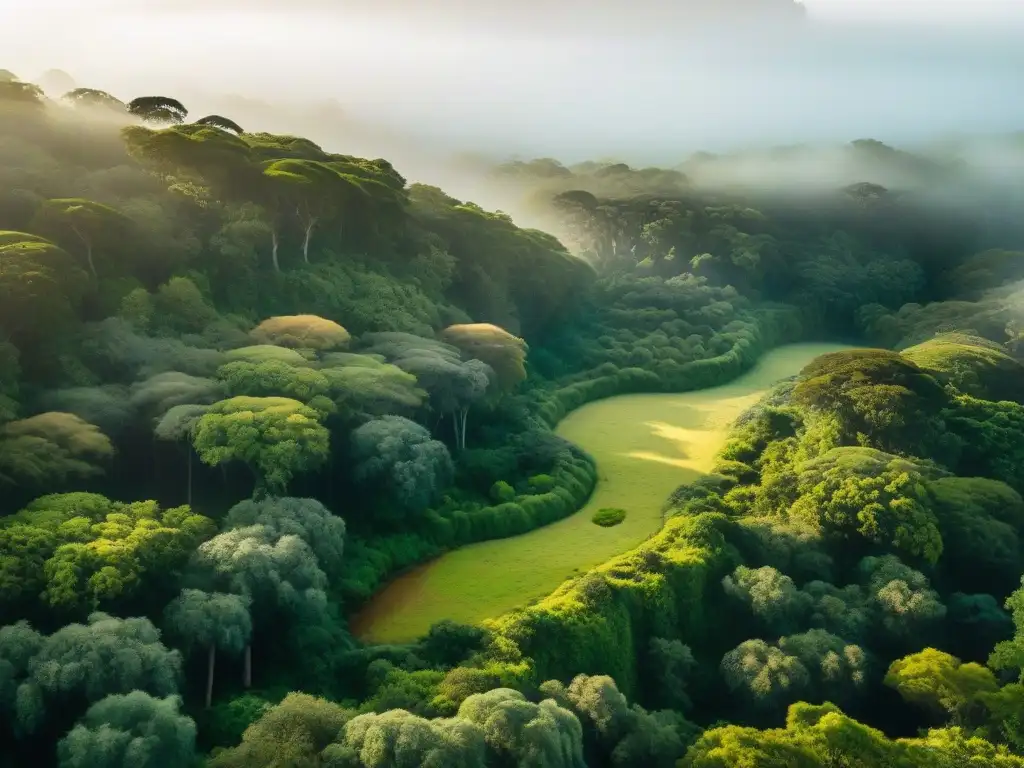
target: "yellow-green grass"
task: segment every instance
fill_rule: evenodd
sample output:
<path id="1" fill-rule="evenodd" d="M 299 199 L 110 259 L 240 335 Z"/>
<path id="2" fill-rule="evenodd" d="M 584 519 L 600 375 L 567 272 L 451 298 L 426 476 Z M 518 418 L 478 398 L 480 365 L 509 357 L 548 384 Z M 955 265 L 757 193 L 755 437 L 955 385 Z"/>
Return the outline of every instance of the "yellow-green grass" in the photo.
<path id="1" fill-rule="evenodd" d="M 662 507 L 674 488 L 709 472 L 727 436 L 729 426 L 741 412 L 755 403 L 775 382 L 795 374 L 817 356 L 844 348 L 842 344 L 792 344 L 772 350 L 748 373 L 726 385 L 689 393 L 625 395 L 591 403 L 567 415 L 556 432 L 593 454 L 600 474 L 595 491 L 585 506 L 570 517 L 516 537 L 477 543 L 451 552 L 392 581 L 353 619 L 353 632 L 365 642 L 404 642 L 422 635 L 434 623 L 443 619 L 475 624 L 545 596 L 565 580 L 634 547 L 662 526 Z M 591 522 L 593 512 L 606 507 L 624 508 L 628 513 L 623 523 L 606 529 Z"/>

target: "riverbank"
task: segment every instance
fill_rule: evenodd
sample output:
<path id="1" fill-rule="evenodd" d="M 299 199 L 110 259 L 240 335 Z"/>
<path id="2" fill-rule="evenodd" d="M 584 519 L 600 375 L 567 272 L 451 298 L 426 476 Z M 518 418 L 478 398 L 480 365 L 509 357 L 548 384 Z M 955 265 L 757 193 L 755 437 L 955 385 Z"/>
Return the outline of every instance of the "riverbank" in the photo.
<path id="1" fill-rule="evenodd" d="M 662 526 L 661 506 L 676 487 L 708 473 L 735 417 L 756 402 L 775 382 L 795 374 L 816 356 L 845 348 L 842 344 L 807 343 L 781 346 L 764 355 L 752 369 L 726 385 L 685 393 L 624 395 L 594 402 L 569 413 L 558 426 L 557 433 L 590 453 L 597 461 L 599 476 L 596 488 L 586 506 L 567 518 L 516 537 L 480 542 L 448 553 L 397 578 L 380 590 L 352 620 L 352 632 L 365 642 L 401 642 L 419 637 L 435 622 L 446 618 L 474 624 L 545 596 L 565 580 L 635 546 Z M 605 529 L 590 522 L 593 511 L 605 507 L 618 507 L 628 510 L 625 522 Z"/>

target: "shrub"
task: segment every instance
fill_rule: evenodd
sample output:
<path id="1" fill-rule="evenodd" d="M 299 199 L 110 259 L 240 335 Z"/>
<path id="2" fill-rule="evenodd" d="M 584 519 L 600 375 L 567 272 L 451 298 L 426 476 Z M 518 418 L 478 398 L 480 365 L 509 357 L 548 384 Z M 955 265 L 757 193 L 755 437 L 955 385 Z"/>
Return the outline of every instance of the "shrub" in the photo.
<path id="1" fill-rule="evenodd" d="M 602 508 L 594 513 L 592 520 L 594 524 L 604 527 L 611 527 L 620 524 L 626 518 L 626 511 L 618 508 Z"/>
<path id="2" fill-rule="evenodd" d="M 507 481 L 499 480 L 493 484 L 490 490 L 491 499 L 495 502 L 500 504 L 514 501 L 516 496 L 514 488 Z"/>
<path id="3" fill-rule="evenodd" d="M 553 490 L 556 484 L 554 478 L 547 474 L 540 474 L 529 477 L 528 482 L 531 493 L 546 493 Z"/>

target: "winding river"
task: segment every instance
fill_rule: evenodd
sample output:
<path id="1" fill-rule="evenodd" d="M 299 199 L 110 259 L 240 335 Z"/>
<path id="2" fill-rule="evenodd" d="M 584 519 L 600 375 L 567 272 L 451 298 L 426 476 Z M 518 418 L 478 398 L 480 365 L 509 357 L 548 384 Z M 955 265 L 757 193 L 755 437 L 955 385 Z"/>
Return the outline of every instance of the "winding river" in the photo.
<path id="1" fill-rule="evenodd" d="M 352 631 L 362 640 L 376 643 L 409 641 L 425 633 L 432 623 L 446 618 L 472 624 L 506 612 L 549 594 L 563 581 L 632 548 L 660 528 L 662 505 L 675 488 L 709 472 L 735 418 L 759 399 L 774 383 L 795 374 L 818 355 L 847 348 L 841 344 L 807 343 L 779 347 L 766 354 L 751 371 L 725 385 L 688 393 L 624 395 L 590 403 L 569 414 L 558 426 L 557 433 L 588 451 L 597 461 L 599 476 L 595 492 L 582 510 L 558 522 L 512 538 L 482 542 L 452 551 L 393 580 L 374 596 L 364 609 L 353 618 Z M 594 510 L 615 506 L 629 511 L 624 523 L 604 529 L 590 522 Z"/>

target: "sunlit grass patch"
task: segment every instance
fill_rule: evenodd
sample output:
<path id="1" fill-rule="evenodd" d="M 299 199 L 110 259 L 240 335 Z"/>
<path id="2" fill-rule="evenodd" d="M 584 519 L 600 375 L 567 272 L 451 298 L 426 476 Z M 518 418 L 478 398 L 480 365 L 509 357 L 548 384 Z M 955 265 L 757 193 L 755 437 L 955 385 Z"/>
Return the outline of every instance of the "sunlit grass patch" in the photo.
<path id="1" fill-rule="evenodd" d="M 558 427 L 558 434 L 582 447 L 596 459 L 599 477 L 596 489 L 587 504 L 572 516 L 520 536 L 474 544 L 454 551 L 399 578 L 379 592 L 353 622 L 352 631 L 365 642 L 405 642 L 421 635 L 434 623 L 446 618 L 472 624 L 504 613 L 549 593 L 564 581 L 634 547 L 662 527 L 662 505 L 674 489 L 710 471 L 728 433 L 729 425 L 742 411 L 754 404 L 773 383 L 797 373 L 816 356 L 846 348 L 836 344 L 799 344 L 779 348 L 766 355 L 753 370 L 727 385 L 689 393 L 625 395 L 591 403 L 569 414 Z M 608 528 L 592 524 L 594 512 L 607 508 L 630 510 L 622 523 Z"/>

